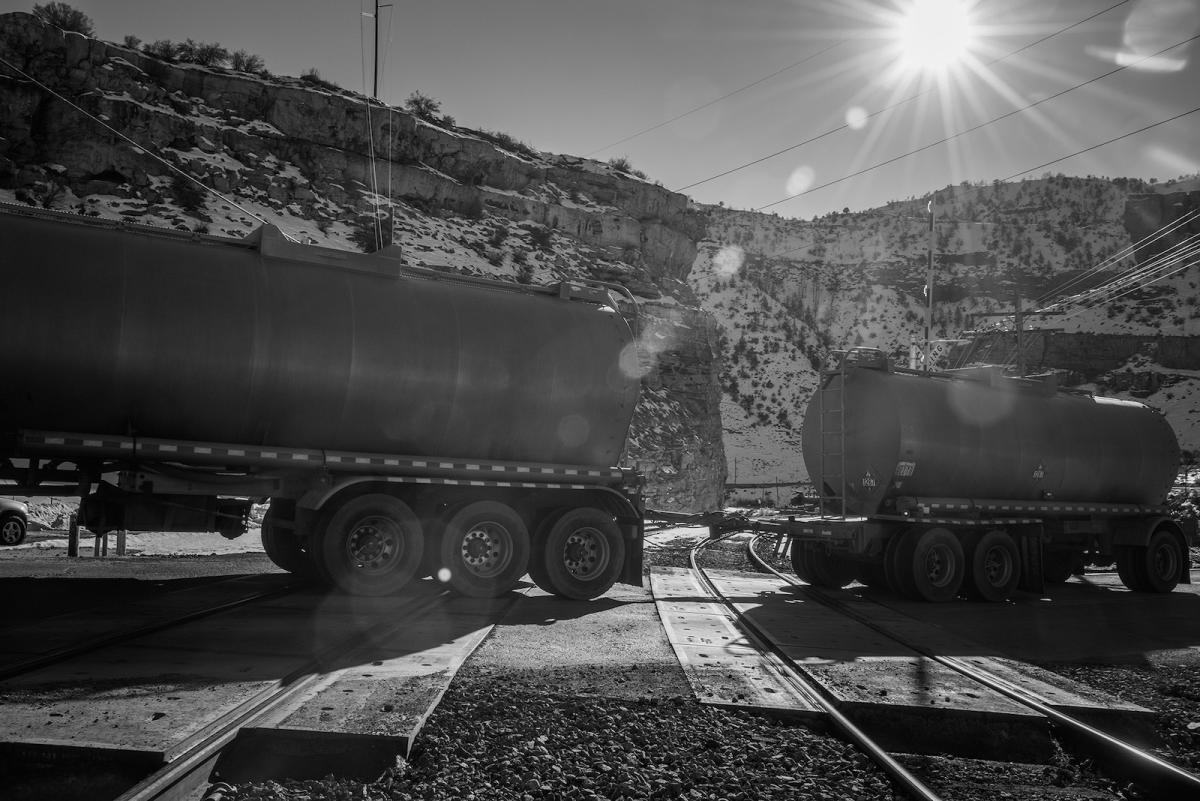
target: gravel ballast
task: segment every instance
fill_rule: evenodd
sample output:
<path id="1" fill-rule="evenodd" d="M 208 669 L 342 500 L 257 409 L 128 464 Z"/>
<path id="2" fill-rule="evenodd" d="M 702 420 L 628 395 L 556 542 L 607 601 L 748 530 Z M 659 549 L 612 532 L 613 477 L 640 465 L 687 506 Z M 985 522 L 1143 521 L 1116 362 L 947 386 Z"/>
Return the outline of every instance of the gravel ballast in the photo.
<path id="1" fill-rule="evenodd" d="M 499 669 L 484 660 L 467 662 L 422 733 L 410 758 L 371 783 L 329 780 L 213 787 L 212 799 L 286 799 L 290 801 L 330 799 L 643 799 L 899 799 L 904 797 L 863 753 L 827 732 L 753 713 L 702 706 L 679 688 L 679 678 L 662 665 L 596 668 L 585 660 L 569 665 Z M 995 799 L 1102 801 L 1144 797 L 1064 753 L 1054 753 L 1043 764 L 1029 765 L 900 754 L 899 761 L 948 801 Z M 1182 665 L 1047 665 L 1064 674 L 1157 711 L 1164 744 L 1161 755 L 1177 764 L 1195 768 L 1199 752 L 1189 724 L 1200 720 L 1200 679 Z M 749 569 L 742 543 L 723 543 L 705 558 L 706 564 L 723 569 Z M 647 551 L 647 563 L 685 567 L 690 539 Z M 603 649 L 603 633 L 593 641 L 579 641 L 577 650 Z"/>

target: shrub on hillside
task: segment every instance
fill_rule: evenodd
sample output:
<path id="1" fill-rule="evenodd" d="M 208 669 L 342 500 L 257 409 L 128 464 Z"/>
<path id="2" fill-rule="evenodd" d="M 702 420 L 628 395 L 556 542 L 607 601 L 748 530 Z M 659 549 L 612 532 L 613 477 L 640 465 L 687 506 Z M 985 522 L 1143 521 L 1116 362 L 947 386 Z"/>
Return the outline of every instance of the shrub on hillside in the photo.
<path id="1" fill-rule="evenodd" d="M 617 171 L 632 175 L 644 180 L 648 177 L 644 172 L 633 168 L 627 157 L 613 157 L 608 162 L 610 167 Z"/>
<path id="2" fill-rule="evenodd" d="M 35 4 L 32 11 L 33 15 L 42 22 L 55 26 L 65 31 L 77 32 L 90 37 L 94 34 L 94 26 L 92 20 L 84 13 L 75 9 L 63 2 L 51 2 L 41 5 Z"/>
<path id="3" fill-rule="evenodd" d="M 181 208 L 191 212 L 197 212 L 203 208 L 206 192 L 203 186 L 183 175 L 177 173 L 172 179 L 171 190 L 172 195 Z"/>
<path id="4" fill-rule="evenodd" d="M 394 221 L 390 215 L 381 216 L 365 215 L 360 217 L 350 235 L 351 242 L 365 253 L 373 253 L 393 242 Z"/>
<path id="5" fill-rule="evenodd" d="M 335 91 L 341 91 L 341 87 L 330 81 L 323 79 L 316 68 L 310 68 L 303 73 L 299 78 L 303 81 L 327 89 Z"/>
<path id="6" fill-rule="evenodd" d="M 178 55 L 180 46 L 176 43 L 169 40 L 164 39 L 155 41 L 142 47 L 142 52 L 153 57 L 166 61 L 175 61 Z"/>
<path id="7" fill-rule="evenodd" d="M 265 62 L 260 56 L 248 53 L 243 50 L 238 50 L 233 53 L 230 58 L 231 62 L 231 68 L 235 71 L 255 74 L 259 74 L 265 71 Z"/>
<path id="8" fill-rule="evenodd" d="M 217 67 L 224 66 L 229 60 L 229 52 L 223 47 L 216 43 L 199 43 L 189 38 L 178 46 L 177 59 L 182 62 L 197 64 L 206 67 Z"/>
<path id="9" fill-rule="evenodd" d="M 425 95 L 419 91 L 415 91 L 405 100 L 405 108 L 416 116 L 431 122 L 438 122 L 441 114 L 441 103 L 435 99 Z"/>

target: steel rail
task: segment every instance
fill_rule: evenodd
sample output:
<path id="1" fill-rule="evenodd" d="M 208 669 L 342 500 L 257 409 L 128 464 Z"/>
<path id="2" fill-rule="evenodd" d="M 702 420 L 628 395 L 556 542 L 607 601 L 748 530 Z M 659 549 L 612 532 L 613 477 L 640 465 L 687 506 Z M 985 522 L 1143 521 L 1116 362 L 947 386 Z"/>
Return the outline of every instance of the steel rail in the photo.
<path id="1" fill-rule="evenodd" d="M 241 728 L 254 725 L 281 707 L 319 688 L 326 677 L 323 667 L 338 658 L 352 658 L 378 638 L 389 636 L 398 629 L 411 623 L 411 617 L 424 612 L 440 603 L 451 594 L 447 590 L 428 597 L 413 599 L 398 610 L 404 617 L 377 624 L 328 646 L 274 683 L 231 709 L 215 721 L 180 744 L 174 751 L 175 756 L 170 762 L 119 796 L 115 801 L 183 801 L 194 797 L 195 790 L 208 779 L 204 772 L 214 765 L 221 753 L 237 736 Z"/>
<path id="2" fill-rule="evenodd" d="M 1133 781 L 1166 801 L 1184 798 L 1200 798 L 1200 777 L 1155 755 L 1049 706 L 1027 692 L 982 669 L 968 664 L 959 658 L 940 655 L 920 644 L 908 641 L 813 586 L 798 581 L 776 569 L 758 555 L 754 548 L 759 536 L 755 534 L 747 544 L 749 556 L 758 566 L 794 586 L 802 589 L 809 597 L 936 662 L 1044 716 L 1053 724 L 1067 731 L 1077 748 L 1095 759 L 1097 769 L 1111 776 Z M 1114 763 L 1125 768 L 1119 772 L 1112 769 Z"/>
<path id="3" fill-rule="evenodd" d="M 829 717 L 835 731 L 863 751 L 897 784 L 910 796 L 921 801 L 942 801 L 941 797 L 910 772 L 839 710 L 829 697 L 827 691 L 807 678 L 792 659 L 782 652 L 760 628 L 746 617 L 715 584 L 698 564 L 698 554 L 712 544 L 728 539 L 738 532 L 734 532 L 724 536 L 699 542 L 691 549 L 689 558 L 692 570 L 713 597 L 719 599 L 733 614 L 737 623 L 751 638 L 757 650 L 769 653 L 781 661 L 787 668 L 786 676 Z"/>

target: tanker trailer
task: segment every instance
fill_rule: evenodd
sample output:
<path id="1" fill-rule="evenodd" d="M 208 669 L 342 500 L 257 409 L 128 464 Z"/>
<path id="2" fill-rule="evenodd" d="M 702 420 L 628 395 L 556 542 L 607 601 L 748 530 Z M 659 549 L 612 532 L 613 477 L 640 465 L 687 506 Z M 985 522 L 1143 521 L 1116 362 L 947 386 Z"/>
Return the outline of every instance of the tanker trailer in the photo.
<path id="1" fill-rule="evenodd" d="M 1058 389 L 1051 381 L 1006 377 L 997 367 L 933 373 L 894 368 L 877 349 L 856 349 L 843 355 L 836 369 L 825 372 L 806 412 L 803 431 L 803 457 L 820 497 L 821 515 L 780 524 L 792 538 L 792 564 L 799 576 L 822 586 L 841 587 L 856 579 L 920 599 L 944 602 L 963 591 L 972 598 L 997 601 L 1008 597 L 1018 586 L 1041 592 L 1044 583 L 1064 582 L 1087 558 L 1100 565 L 1115 562 L 1124 585 L 1136 591 L 1165 592 L 1190 579 L 1187 546 L 1195 540 L 1195 526 L 1171 519 L 1163 504 L 1177 474 L 1181 453 L 1174 433 L 1162 414 L 1142 404 Z"/>
<path id="2" fill-rule="evenodd" d="M 270 499 L 262 531 L 264 549 L 279 566 L 363 595 L 393 592 L 419 573 L 437 575 L 461 592 L 484 597 L 509 591 L 526 571 L 543 588 L 566 597 L 595 598 L 619 579 L 641 584 L 642 506 L 637 472 L 617 467 L 639 392 L 639 380 L 627 371 L 636 338 L 620 307 L 636 312 L 632 297 L 619 304 L 615 287 L 566 282 L 553 287 L 530 287 L 407 266 L 394 246 L 369 255 L 293 243 L 268 224 L 241 240 L 8 206 L 0 208 L 0 237 L 9 307 L 0 321 L 0 367 L 13 389 L 0 397 L 0 457 L 9 494 L 79 494 L 81 520 L 91 530 L 218 530 L 230 537 L 243 533 L 251 499 Z"/>

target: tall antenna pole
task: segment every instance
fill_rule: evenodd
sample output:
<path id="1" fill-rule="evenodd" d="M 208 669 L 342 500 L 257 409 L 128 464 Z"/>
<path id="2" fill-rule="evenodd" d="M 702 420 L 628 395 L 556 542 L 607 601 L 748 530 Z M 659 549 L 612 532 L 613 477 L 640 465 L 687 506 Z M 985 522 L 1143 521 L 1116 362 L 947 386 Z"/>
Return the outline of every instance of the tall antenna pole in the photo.
<path id="1" fill-rule="evenodd" d="M 927 205 L 929 217 L 928 270 L 926 287 L 927 301 L 925 329 L 925 350 L 924 369 L 927 373 L 931 368 L 933 352 L 932 343 L 932 321 L 934 282 L 934 222 L 933 199 L 931 198 Z"/>
<path id="2" fill-rule="evenodd" d="M 378 100 L 378 83 L 379 61 L 379 40 L 380 34 L 379 27 L 379 0 L 375 0 L 374 5 L 375 9 L 374 14 L 374 37 L 373 60 L 373 82 L 372 97 Z"/>

